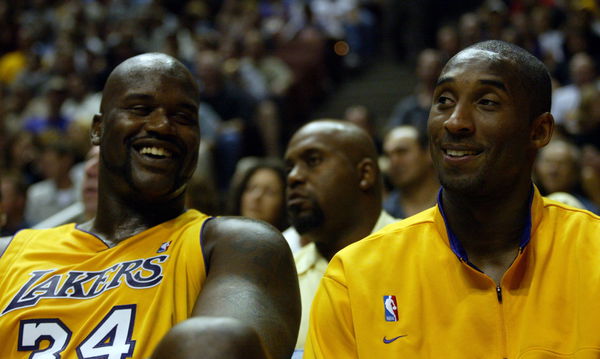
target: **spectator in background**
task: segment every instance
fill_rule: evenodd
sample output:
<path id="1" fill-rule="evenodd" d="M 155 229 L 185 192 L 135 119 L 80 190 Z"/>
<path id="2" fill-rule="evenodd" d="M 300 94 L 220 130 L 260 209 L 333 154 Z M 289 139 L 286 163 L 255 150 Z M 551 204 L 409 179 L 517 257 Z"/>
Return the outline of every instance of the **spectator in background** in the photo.
<path id="1" fill-rule="evenodd" d="M 247 33 L 244 37 L 244 55 L 241 60 L 240 71 L 243 76 L 246 71 L 257 71 L 262 80 L 265 84 L 266 92 L 263 96 L 255 96 L 259 99 L 273 98 L 277 101 L 286 95 L 294 80 L 293 74 L 288 65 L 279 58 L 268 53 L 265 47 L 265 43 L 260 32 L 255 30 Z"/>
<path id="2" fill-rule="evenodd" d="M 90 84 L 90 80 L 82 74 L 76 73 L 72 73 L 67 78 L 67 84 L 68 97 L 63 103 L 60 111 L 63 116 L 70 119 L 75 123 L 82 125 L 89 130 L 93 116 L 97 113 L 100 106 L 101 96 L 100 92 L 91 91 Z"/>
<path id="3" fill-rule="evenodd" d="M 582 165 L 582 186 L 586 194 L 594 203 L 598 207 L 600 207 L 600 148 L 590 145 L 583 146 Z"/>
<path id="4" fill-rule="evenodd" d="M 395 221 L 396 220 L 382 209 L 382 179 L 377 160 L 378 155 L 371 137 L 358 126 L 345 121 L 322 120 L 311 122 L 301 128 L 292 136 L 284 158 L 287 170 L 287 205 L 290 221 L 295 229 L 309 243 L 294 254 L 300 287 L 302 303 L 302 318 L 296 348 L 303 348 L 307 334 L 309 312 L 314 295 L 330 259 L 342 248 Z"/>
<path id="5" fill-rule="evenodd" d="M 239 67 L 239 76 L 243 86 L 258 102 L 256 117 L 256 124 L 262 137 L 265 149 L 265 154 L 272 157 L 281 156 L 283 143 L 282 137 L 283 131 L 280 116 L 290 87 L 293 83 L 294 77 L 290 67 L 278 57 L 267 53 L 264 41 L 260 32 L 253 30 L 244 35 L 243 42 L 243 55 L 240 60 Z"/>
<path id="6" fill-rule="evenodd" d="M 387 175 L 394 188 L 385 200 L 383 206 L 386 211 L 396 218 L 406 218 L 431 207 L 435 205 L 437 194 L 439 190 L 439 182 L 431 158 L 427 136 L 426 132 L 412 126 L 401 126 L 391 129 L 385 137 L 384 146 L 384 153 L 388 161 Z"/>
<path id="7" fill-rule="evenodd" d="M 22 132 L 23 118 L 25 114 L 29 103 L 34 97 L 34 90 L 31 88 L 21 83 L 17 83 L 6 89 L 7 91 L 3 99 L 3 113 L 2 113 L 5 129 L 10 136 L 18 136 L 17 133 Z"/>
<path id="8" fill-rule="evenodd" d="M 382 142 L 377 130 L 377 125 L 375 115 L 369 107 L 362 105 L 353 105 L 345 108 L 343 119 L 352 123 L 356 125 L 364 130 L 370 135 L 374 142 L 376 146 L 378 153 L 382 153 Z"/>
<path id="9" fill-rule="evenodd" d="M 31 185 L 27 192 L 27 201 L 25 211 L 25 218 L 27 223 L 34 225 L 38 223 L 72 204 L 78 199 L 77 186 L 78 180 L 71 171 L 72 167 L 77 161 L 76 155 L 70 144 L 62 142 L 52 142 L 43 146 L 40 157 L 40 167 L 44 180 Z"/>
<path id="10" fill-rule="evenodd" d="M 223 59 L 217 52 L 209 50 L 199 52 L 196 64 L 200 82 L 201 100 L 209 104 L 221 120 L 215 144 L 215 161 L 217 181 L 220 190 L 225 190 L 234 172 L 237 161 L 246 155 L 263 153 L 260 142 L 256 144 L 256 128 L 254 124 L 254 119 L 257 103 L 254 99 L 232 81 L 226 78 L 222 69 Z"/>
<path id="11" fill-rule="evenodd" d="M 419 53 L 415 71 L 417 79 L 417 83 L 412 94 L 402 99 L 395 107 L 387 124 L 388 128 L 404 125 L 411 125 L 423 130 L 426 128 L 427 118 L 431 104 L 433 91 L 435 87 L 438 76 L 443 64 L 440 52 L 434 49 L 425 49 Z"/>
<path id="12" fill-rule="evenodd" d="M 3 211 L 5 222 L 0 232 L 0 236 L 9 236 L 24 228 L 28 228 L 29 224 L 25 220 L 24 214 L 25 210 L 27 189 L 27 185 L 19 174 L 14 172 L 2 173 L 2 180 L 0 190 L 2 201 L 0 211 Z"/>
<path id="13" fill-rule="evenodd" d="M 568 117 L 573 115 L 580 101 L 581 93 L 581 88 L 586 85 L 593 84 L 595 80 L 596 72 L 594 60 L 589 54 L 581 52 L 574 55 L 569 62 L 569 70 L 571 83 L 554 90 L 552 98 L 552 114 L 554 115 L 557 125 L 562 126 L 568 121 Z"/>
<path id="14" fill-rule="evenodd" d="M 467 12 L 460 16 L 458 27 L 460 29 L 458 30 L 461 46 L 461 48 L 464 48 L 482 40 L 483 38 L 482 20 L 480 18 L 477 13 L 471 12 Z"/>
<path id="15" fill-rule="evenodd" d="M 557 14 L 555 10 L 547 6 L 537 6 L 531 10 L 531 18 L 532 28 L 537 38 L 537 42 L 539 43 L 541 59 L 549 69 L 551 73 L 561 63 L 565 60 L 565 55 L 563 50 L 564 34 L 557 26 Z"/>
<path id="16" fill-rule="evenodd" d="M 580 147 L 587 145 L 591 145 L 600 148 L 600 90 L 596 84 L 588 84 L 581 87 L 581 98 L 575 111 L 570 113 L 565 119 L 564 125 L 564 129 L 569 137 Z"/>
<path id="17" fill-rule="evenodd" d="M 40 155 L 40 143 L 36 136 L 29 132 L 23 131 L 16 133 L 8 139 L 5 163 L 8 169 L 17 172 L 23 176 L 24 180 L 27 185 L 30 185 L 43 179 L 43 175 L 40 171 L 38 164 L 38 160 Z"/>
<path id="18" fill-rule="evenodd" d="M 43 99 L 38 109 L 33 110 L 34 114 L 24 119 L 23 129 L 39 136 L 58 136 L 67 132 L 72 119 L 65 116 L 61 113 L 62 106 L 66 99 L 68 94 L 67 85 L 65 79 L 61 77 L 55 77 L 50 79 L 45 90 Z"/>
<path id="19" fill-rule="evenodd" d="M 545 147 L 539 151 L 535 166 L 535 173 L 538 185 L 542 194 L 549 195 L 558 192 L 562 192 L 567 193 L 573 196 L 582 204 L 582 208 L 600 215 L 600 210 L 583 192 L 581 180 L 581 151 L 573 144 L 564 140 L 553 140 Z"/>
<path id="20" fill-rule="evenodd" d="M 280 160 L 272 158 L 254 158 L 243 159 L 238 163 L 238 167 L 233 177 L 229 192 L 228 214 L 247 217 L 264 221 L 281 231 L 285 230 L 288 226 L 286 212 L 285 194 L 286 182 L 284 167 Z"/>
<path id="21" fill-rule="evenodd" d="M 436 37 L 436 41 L 437 49 L 440 53 L 441 63 L 445 63 L 460 50 L 460 41 L 459 37 L 458 32 L 455 26 L 449 24 L 442 26 L 437 30 Z"/>

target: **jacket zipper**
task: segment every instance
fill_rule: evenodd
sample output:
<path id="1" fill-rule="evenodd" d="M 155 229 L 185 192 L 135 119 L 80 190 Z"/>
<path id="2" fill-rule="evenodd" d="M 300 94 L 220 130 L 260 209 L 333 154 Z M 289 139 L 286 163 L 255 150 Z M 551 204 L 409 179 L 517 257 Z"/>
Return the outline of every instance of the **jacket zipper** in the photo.
<path id="1" fill-rule="evenodd" d="M 498 308 L 499 312 L 499 322 L 501 334 L 501 350 L 503 359 L 508 359 L 507 352 L 507 343 L 504 313 L 503 310 L 503 304 L 502 289 L 499 283 L 496 287 L 496 291 L 498 303 L 499 304 Z"/>

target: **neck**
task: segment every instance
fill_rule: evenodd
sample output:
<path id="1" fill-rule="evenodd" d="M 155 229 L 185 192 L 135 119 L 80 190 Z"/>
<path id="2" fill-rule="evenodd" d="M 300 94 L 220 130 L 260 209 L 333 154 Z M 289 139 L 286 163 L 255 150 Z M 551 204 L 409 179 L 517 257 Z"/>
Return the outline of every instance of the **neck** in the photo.
<path id="1" fill-rule="evenodd" d="M 99 198 L 97 214 L 95 218 L 81 227 L 85 229 L 89 230 L 100 238 L 110 247 L 115 245 L 124 240 L 162 223 L 172 219 L 178 216 L 184 212 L 184 208 L 183 195 L 171 201 L 164 203 L 153 203 L 131 204 L 135 201 L 127 200 L 115 200 L 107 196 Z"/>
<path id="2" fill-rule="evenodd" d="M 306 234 L 306 237 L 315 242 L 320 253 L 329 261 L 338 251 L 351 244 L 369 235 L 372 231 L 378 219 L 381 209 L 381 205 L 377 208 L 372 208 L 365 210 L 357 216 L 348 219 L 344 221 L 333 221 L 329 226 L 325 225 Z"/>
<path id="3" fill-rule="evenodd" d="M 511 195 L 499 196 L 489 199 L 474 199 L 466 197 L 462 194 L 456 194 L 446 190 L 442 191 L 442 201 L 447 220 L 450 227 L 460 242 L 470 258 L 496 258 L 500 253 L 517 250 L 530 210 L 529 198 L 531 186 L 514 190 Z"/>

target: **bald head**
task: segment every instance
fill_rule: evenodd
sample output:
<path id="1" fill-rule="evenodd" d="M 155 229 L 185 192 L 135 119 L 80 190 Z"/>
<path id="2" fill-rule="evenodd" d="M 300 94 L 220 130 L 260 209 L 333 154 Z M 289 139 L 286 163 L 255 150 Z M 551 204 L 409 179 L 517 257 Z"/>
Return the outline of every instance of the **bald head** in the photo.
<path id="1" fill-rule="evenodd" d="M 111 106 L 115 96 L 121 93 L 132 84 L 138 83 L 150 77 L 169 77 L 180 80 L 179 83 L 183 85 L 191 97 L 199 101 L 199 90 L 196 81 L 190 71 L 178 60 L 168 55 L 160 53 L 147 53 L 132 57 L 124 61 L 120 64 L 112 71 L 107 80 L 103 91 L 103 95 L 100 109 L 101 113 L 105 113 Z"/>
<path id="2" fill-rule="evenodd" d="M 300 234 L 306 236 L 315 242 L 324 256 L 328 258 L 342 247 L 367 235 L 373 228 L 381 212 L 382 198 L 382 181 L 377 161 L 377 152 L 371 137 L 361 128 L 347 121 L 327 120 L 319 120 L 306 124 L 294 134 L 286 150 L 285 157 L 287 172 L 287 207 L 291 223 Z"/>
<path id="3" fill-rule="evenodd" d="M 374 142 L 367 132 L 360 127 L 350 122 L 331 119 L 323 119 L 311 122 L 301 128 L 292 138 L 289 145 L 291 146 L 295 140 L 299 141 L 303 139 L 316 137 L 322 139 L 324 144 L 342 153 L 353 163 L 357 163 L 364 158 L 369 158 L 377 162 L 377 151 Z"/>
<path id="4" fill-rule="evenodd" d="M 109 188 L 115 195 L 124 196 L 128 199 L 132 197 L 158 203 L 168 201 L 183 205 L 183 195 L 186 185 L 196 166 L 200 137 L 198 111 L 199 103 L 199 92 L 194 78 L 184 65 L 172 57 L 164 54 L 150 53 L 130 58 L 116 67 L 107 79 L 101 104 L 101 113 L 94 116 L 91 133 L 92 144 L 100 146 L 99 177 L 99 190 Z M 110 186 L 101 186 L 110 182 Z"/>

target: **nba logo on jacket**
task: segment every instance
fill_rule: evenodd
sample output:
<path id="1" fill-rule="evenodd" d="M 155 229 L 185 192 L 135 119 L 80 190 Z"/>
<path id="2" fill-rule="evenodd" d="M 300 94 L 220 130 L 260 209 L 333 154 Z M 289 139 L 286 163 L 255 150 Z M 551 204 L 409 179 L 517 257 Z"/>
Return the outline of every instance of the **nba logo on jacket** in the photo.
<path id="1" fill-rule="evenodd" d="M 398 317 L 397 304 L 396 297 L 393 295 L 384 295 L 383 298 L 384 305 L 385 319 L 387 321 L 394 322 L 398 321 Z"/>

